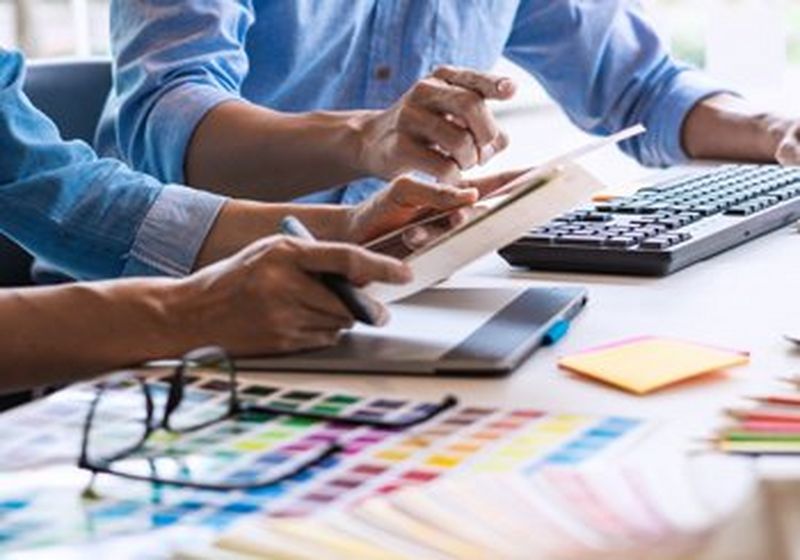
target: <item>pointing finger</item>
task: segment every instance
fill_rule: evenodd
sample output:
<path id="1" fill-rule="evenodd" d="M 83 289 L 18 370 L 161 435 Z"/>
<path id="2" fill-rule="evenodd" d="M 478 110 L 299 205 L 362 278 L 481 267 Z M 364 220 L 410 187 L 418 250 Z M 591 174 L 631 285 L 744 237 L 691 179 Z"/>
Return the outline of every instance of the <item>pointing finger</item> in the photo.
<path id="1" fill-rule="evenodd" d="M 444 65 L 439 67 L 433 72 L 433 76 L 450 84 L 472 90 L 487 99 L 498 99 L 503 100 L 508 99 L 514 95 L 516 91 L 516 85 L 511 79 L 504 77 L 496 76 L 467 69 L 458 68 Z"/>

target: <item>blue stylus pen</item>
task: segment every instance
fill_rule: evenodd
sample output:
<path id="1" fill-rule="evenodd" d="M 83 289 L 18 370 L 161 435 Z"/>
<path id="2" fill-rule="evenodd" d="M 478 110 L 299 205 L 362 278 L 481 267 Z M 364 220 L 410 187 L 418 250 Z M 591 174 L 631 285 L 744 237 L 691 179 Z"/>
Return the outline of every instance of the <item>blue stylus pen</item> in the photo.
<path id="1" fill-rule="evenodd" d="M 378 321 L 363 297 L 351 284 L 346 278 L 341 275 L 333 273 L 321 273 L 317 276 L 323 284 L 340 299 L 356 320 L 369 325 L 377 325 Z M 293 216 L 287 216 L 281 222 L 281 231 L 286 235 L 310 241 L 315 241 L 315 237 L 299 219 Z"/>

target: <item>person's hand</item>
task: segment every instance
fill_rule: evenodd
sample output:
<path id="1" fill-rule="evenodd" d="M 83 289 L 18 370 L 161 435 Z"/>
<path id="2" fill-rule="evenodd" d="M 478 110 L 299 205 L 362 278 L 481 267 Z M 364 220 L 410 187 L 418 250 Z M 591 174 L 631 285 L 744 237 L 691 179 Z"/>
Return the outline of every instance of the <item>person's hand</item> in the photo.
<path id="1" fill-rule="evenodd" d="M 462 209 L 452 214 L 449 226 L 456 225 L 468 216 L 470 207 L 479 199 L 484 197 L 516 178 L 528 170 L 514 170 L 476 179 L 463 180 L 454 185 L 428 183 L 408 177 L 398 178 L 387 187 L 360 204 L 351 208 L 345 216 L 344 232 L 343 239 L 350 242 L 362 244 L 401 227 L 427 214 L 439 213 L 458 208 Z M 407 237 L 412 246 L 416 246 L 433 237 L 432 233 L 421 228 Z"/>
<path id="2" fill-rule="evenodd" d="M 329 346 L 336 342 L 341 331 L 352 326 L 353 318 L 341 301 L 315 277 L 320 273 L 342 274 L 358 287 L 374 282 L 403 283 L 411 280 L 410 269 L 398 261 L 351 244 L 322 242 L 307 242 L 282 236 L 274 236 L 259 240 L 232 257 L 208 267 L 181 281 L 177 292 L 184 325 L 192 346 L 219 345 L 235 355 L 262 355 Z M 383 324 L 388 320 L 388 312 L 378 301 L 368 300 Z"/>
<path id="3" fill-rule="evenodd" d="M 427 183 L 405 176 L 394 180 L 391 184 L 357 206 L 351 207 L 345 217 L 344 239 L 353 243 L 362 244 L 401 227 L 428 213 L 437 213 L 474 204 L 481 195 L 476 188 L 461 188 L 451 185 Z"/>
<path id="4" fill-rule="evenodd" d="M 421 171 L 443 182 L 454 182 L 460 179 L 460 172 L 476 165 L 485 163 L 508 145 L 508 138 L 500 129 L 486 103 L 487 99 L 507 100 L 515 94 L 516 86 L 512 80 L 470 70 L 441 66 L 433 74 L 417 83 L 391 107 L 384 111 L 368 113 L 358 127 L 362 131 L 360 165 L 365 173 L 389 180 L 409 171 Z"/>
<path id="5" fill-rule="evenodd" d="M 775 158 L 780 164 L 785 165 L 797 166 L 800 165 L 800 121 L 787 123 L 786 130 L 779 143 L 776 151 Z"/>

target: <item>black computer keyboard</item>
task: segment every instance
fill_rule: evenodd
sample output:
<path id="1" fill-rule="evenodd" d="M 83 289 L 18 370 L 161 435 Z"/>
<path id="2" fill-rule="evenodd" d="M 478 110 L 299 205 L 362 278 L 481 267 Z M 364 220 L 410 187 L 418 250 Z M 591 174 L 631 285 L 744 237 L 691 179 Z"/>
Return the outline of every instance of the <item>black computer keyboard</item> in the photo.
<path id="1" fill-rule="evenodd" d="M 531 232 L 499 253 L 511 264 L 534 269 L 663 276 L 800 219 L 800 169 L 768 165 L 727 165 L 709 172 L 695 173 L 641 189 L 631 196 L 576 209 Z"/>

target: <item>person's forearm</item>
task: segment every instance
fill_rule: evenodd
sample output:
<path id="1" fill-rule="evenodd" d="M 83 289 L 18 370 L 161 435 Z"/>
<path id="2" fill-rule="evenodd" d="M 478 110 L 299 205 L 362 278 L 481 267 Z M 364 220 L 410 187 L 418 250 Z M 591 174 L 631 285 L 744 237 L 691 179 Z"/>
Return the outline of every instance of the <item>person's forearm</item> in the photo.
<path id="1" fill-rule="evenodd" d="M 185 162 L 185 177 L 191 186 L 206 188 L 232 196 L 267 201 L 286 201 L 326 188 L 352 181 L 365 175 L 357 163 L 360 151 L 359 133 L 360 119 L 366 112 L 324 112 L 297 114 L 280 113 L 245 102 L 234 101 L 222 104 L 210 112 L 199 124 L 188 147 Z"/>
<path id="2" fill-rule="evenodd" d="M 201 248 L 196 261 L 195 270 L 232 255 L 250 243 L 264 237 L 280 233 L 280 220 L 289 215 L 293 215 L 305 223 L 318 239 L 333 241 L 347 241 L 347 226 L 353 206 L 325 205 L 269 204 L 239 200 L 229 200 L 224 206 Z"/>
<path id="3" fill-rule="evenodd" d="M 702 101 L 693 108 L 684 122 L 682 140 L 685 151 L 692 159 L 715 159 L 771 163 L 776 161 L 776 152 L 779 144 L 791 125 L 790 121 L 779 116 L 756 109 L 753 105 L 744 100 L 731 95 L 719 95 Z"/>
<path id="4" fill-rule="evenodd" d="M 7 290 L 0 293 L 0 332 L 4 333 L 0 343 L 0 358 L 3 374 L 0 384 L 0 392 L 71 381 L 123 366 L 132 365 L 153 359 L 178 357 L 199 342 L 185 317 L 177 309 L 181 303 L 178 293 L 184 286 L 181 280 L 161 279 L 140 279 L 54 287 Z"/>

